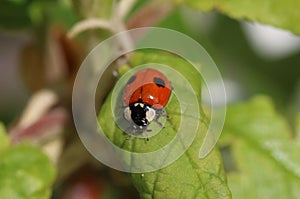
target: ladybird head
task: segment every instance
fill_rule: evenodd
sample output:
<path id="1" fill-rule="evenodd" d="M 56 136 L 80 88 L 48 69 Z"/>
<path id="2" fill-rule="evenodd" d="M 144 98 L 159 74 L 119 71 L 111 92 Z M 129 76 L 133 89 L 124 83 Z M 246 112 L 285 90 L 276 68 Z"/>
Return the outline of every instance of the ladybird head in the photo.
<path id="1" fill-rule="evenodd" d="M 125 108 L 124 112 L 124 116 L 126 120 L 131 121 L 133 121 L 135 125 L 140 126 L 138 127 L 143 128 L 145 127 L 154 119 L 156 115 L 156 111 L 148 105 L 144 103 L 140 102 L 136 102 L 129 105 L 129 107 Z"/>

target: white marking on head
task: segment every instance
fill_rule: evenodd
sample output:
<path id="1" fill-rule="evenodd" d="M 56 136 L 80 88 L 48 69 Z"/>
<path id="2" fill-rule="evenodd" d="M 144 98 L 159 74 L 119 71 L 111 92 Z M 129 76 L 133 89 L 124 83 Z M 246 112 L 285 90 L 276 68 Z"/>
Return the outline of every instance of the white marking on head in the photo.
<path id="1" fill-rule="evenodd" d="M 124 110 L 124 116 L 127 121 L 132 121 L 131 116 L 131 111 L 129 107 L 126 107 Z"/>
<path id="2" fill-rule="evenodd" d="M 144 108 L 144 103 L 136 103 L 135 102 L 134 107 L 141 106 L 139 107 Z"/>
<path id="3" fill-rule="evenodd" d="M 149 97 L 152 101 L 154 98 L 151 94 Z"/>
<path id="4" fill-rule="evenodd" d="M 155 109 L 149 108 L 146 113 L 146 118 L 148 121 L 149 122 L 150 122 L 155 118 L 156 114 L 156 113 Z"/>

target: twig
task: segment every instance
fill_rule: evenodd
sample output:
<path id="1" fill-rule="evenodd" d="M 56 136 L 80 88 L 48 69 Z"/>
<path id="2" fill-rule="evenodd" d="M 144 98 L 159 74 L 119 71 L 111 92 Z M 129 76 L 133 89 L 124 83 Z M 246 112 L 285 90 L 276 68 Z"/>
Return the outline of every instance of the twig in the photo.
<path id="1" fill-rule="evenodd" d="M 17 125 L 20 128 L 24 128 L 30 125 L 40 118 L 43 114 L 44 114 L 54 105 L 58 102 L 58 98 L 56 94 L 53 92 L 49 90 L 42 90 L 38 92 L 33 96 L 32 96 L 25 109 Z"/>
<path id="2" fill-rule="evenodd" d="M 62 108 L 57 108 L 44 115 L 37 120 L 33 123 L 23 128 L 19 126 L 17 126 L 10 130 L 9 134 L 11 138 L 13 143 L 16 143 L 24 139 L 30 139 L 31 142 L 37 142 L 41 144 L 55 138 L 58 134 L 62 132 L 64 124 L 65 124 L 69 117 L 66 111 Z"/>
<path id="3" fill-rule="evenodd" d="M 110 21 L 102 19 L 94 18 L 88 18 L 90 19 L 83 20 L 75 24 L 67 34 L 67 37 L 72 39 L 81 33 L 88 30 L 93 29 L 98 29 L 96 28 L 111 30 L 109 31 L 114 32 L 114 30 L 112 25 Z"/>
<path id="4" fill-rule="evenodd" d="M 136 2 L 136 0 L 121 0 L 116 6 L 116 13 L 114 14 L 117 14 L 119 18 L 120 21 L 124 21 L 125 18 L 128 14 Z"/>
<path id="5" fill-rule="evenodd" d="M 127 25 L 127 29 L 137 28 L 142 27 L 147 27 L 152 26 L 156 24 L 168 15 L 173 8 L 173 5 L 169 3 L 163 2 L 155 2 L 157 1 L 149 3 L 140 9 L 134 14 L 132 16 L 128 21 L 126 27 Z"/>

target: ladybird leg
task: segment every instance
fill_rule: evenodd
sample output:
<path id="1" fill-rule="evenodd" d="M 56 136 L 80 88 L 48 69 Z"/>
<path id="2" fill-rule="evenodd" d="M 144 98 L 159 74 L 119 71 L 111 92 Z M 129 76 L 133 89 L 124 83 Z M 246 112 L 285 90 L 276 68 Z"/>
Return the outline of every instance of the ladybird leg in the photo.
<path id="1" fill-rule="evenodd" d="M 164 128 L 164 126 L 159 120 L 158 122 L 158 118 L 154 120 L 156 124 L 157 123 L 161 128 Z"/>
<path id="2" fill-rule="evenodd" d="M 174 124 L 173 126 L 171 119 L 172 117 L 167 114 L 164 110 L 159 110 L 157 113 L 157 119 L 155 121 L 157 120 L 161 117 L 163 117 L 167 119 L 168 121 L 169 119 L 169 125 L 173 128 L 174 128 Z M 160 123 L 159 125 L 162 126 L 162 124 L 158 121 L 156 121 Z M 165 126 L 162 127 L 165 128 Z"/>
<path id="3" fill-rule="evenodd" d="M 150 140 L 148 136 L 148 133 L 146 132 L 151 132 L 153 130 L 149 129 L 146 129 L 145 133 L 146 137 L 145 141 L 148 142 Z"/>
<path id="4" fill-rule="evenodd" d="M 163 110 L 162 109 L 160 116 L 161 116 L 169 120 L 170 119 L 172 118 Z"/>
<path id="5" fill-rule="evenodd" d="M 126 138 L 126 142 L 128 140 L 130 140 L 131 136 L 131 135 L 128 134 Z"/>
<path id="6" fill-rule="evenodd" d="M 139 133 L 139 129 L 136 128 L 134 124 L 131 123 L 125 130 L 123 133 L 128 135 L 127 140 L 132 136 L 130 135 L 135 135 Z"/>
<path id="7" fill-rule="evenodd" d="M 126 140 L 126 141 L 130 140 L 131 136 L 132 129 L 131 126 L 128 126 L 125 131 L 123 131 L 124 136 L 126 134 L 127 135 Z"/>
<path id="8" fill-rule="evenodd" d="M 160 122 L 158 121 L 160 117 L 163 117 L 167 119 L 171 119 L 170 118 L 166 113 L 164 110 L 158 110 L 157 113 L 157 115 L 154 121 L 161 127 L 164 128 L 164 125 Z"/>
<path id="9" fill-rule="evenodd" d="M 145 132 L 147 138 L 145 139 L 148 141 L 149 141 L 148 134 L 148 132 L 152 132 L 152 129 L 147 128 Z"/>
<path id="10" fill-rule="evenodd" d="M 124 133 L 129 135 L 130 134 L 133 132 L 133 128 L 132 125 L 130 125 L 125 129 Z"/>
<path id="11" fill-rule="evenodd" d="M 169 117 L 163 109 L 161 110 L 157 110 L 157 119 L 161 117 L 163 117 L 167 119 L 169 118 Z"/>
<path id="12" fill-rule="evenodd" d="M 146 135 L 145 142 L 146 143 L 150 141 L 149 136 L 148 138 L 148 134 L 144 134 Z"/>
<path id="13" fill-rule="evenodd" d="M 163 117 L 165 117 L 168 121 L 169 126 L 170 124 L 170 127 L 174 129 L 175 128 L 171 120 L 172 117 L 164 113 Z"/>
<path id="14" fill-rule="evenodd" d="M 172 119 L 170 118 L 172 117 L 166 114 L 163 116 L 168 120 Z"/>

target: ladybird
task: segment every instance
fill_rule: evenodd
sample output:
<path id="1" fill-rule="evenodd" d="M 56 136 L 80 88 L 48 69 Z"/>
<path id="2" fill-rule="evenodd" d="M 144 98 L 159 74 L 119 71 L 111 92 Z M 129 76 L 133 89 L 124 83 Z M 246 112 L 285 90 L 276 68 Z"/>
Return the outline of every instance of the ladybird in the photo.
<path id="1" fill-rule="evenodd" d="M 124 89 L 123 104 L 125 108 L 124 111 L 124 118 L 130 122 L 131 126 L 135 129 L 142 130 L 136 132 L 142 132 L 146 129 L 150 122 L 159 117 L 163 113 L 163 109 L 168 102 L 172 91 L 170 82 L 164 74 L 157 70 L 148 68 L 138 71 L 137 73 L 130 77 Z"/>

